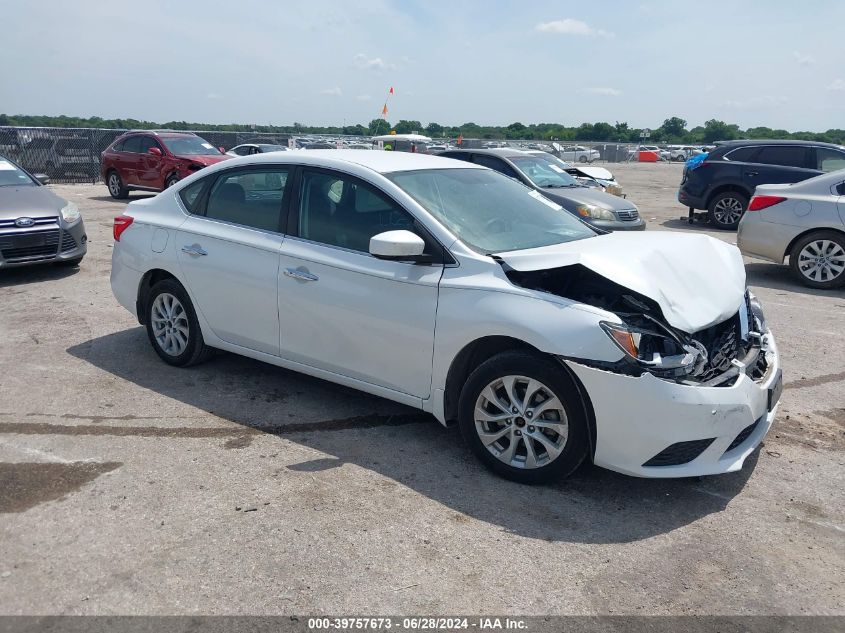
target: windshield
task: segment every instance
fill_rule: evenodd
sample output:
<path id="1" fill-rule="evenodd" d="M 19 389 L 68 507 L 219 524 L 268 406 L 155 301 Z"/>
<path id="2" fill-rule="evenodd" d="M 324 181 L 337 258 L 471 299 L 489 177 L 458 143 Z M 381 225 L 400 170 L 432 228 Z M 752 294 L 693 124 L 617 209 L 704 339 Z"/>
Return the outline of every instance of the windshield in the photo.
<path id="1" fill-rule="evenodd" d="M 0 156 L 0 187 L 13 186 L 36 186 L 36 184 L 25 172 L 9 161 Z"/>
<path id="2" fill-rule="evenodd" d="M 532 183 L 539 187 L 579 187 L 579 183 L 570 175 L 564 169 L 555 159 L 532 155 L 514 156 L 508 157 Z"/>
<path id="3" fill-rule="evenodd" d="M 558 205 L 548 200 L 539 193 L 510 178 L 491 170 L 471 169 L 436 169 L 394 173 L 387 176 L 406 192 L 433 216 L 469 246 L 484 253 L 504 252 L 558 244 L 594 236 L 596 233 Z"/>
<path id="4" fill-rule="evenodd" d="M 202 138 L 193 136 L 185 137 L 162 137 L 161 139 L 171 153 L 177 156 L 194 155 L 220 155 L 220 151 Z"/>

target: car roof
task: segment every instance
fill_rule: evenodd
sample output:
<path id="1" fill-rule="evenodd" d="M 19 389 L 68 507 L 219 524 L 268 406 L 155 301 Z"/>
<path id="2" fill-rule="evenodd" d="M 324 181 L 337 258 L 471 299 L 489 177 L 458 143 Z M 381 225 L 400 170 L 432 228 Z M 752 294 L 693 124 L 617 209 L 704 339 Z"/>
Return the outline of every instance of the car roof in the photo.
<path id="1" fill-rule="evenodd" d="M 363 152 L 352 149 L 318 149 L 305 152 L 290 152 L 261 154 L 233 159 L 219 164 L 220 165 L 234 166 L 238 164 L 253 164 L 286 162 L 305 164 L 318 164 L 327 160 L 337 163 L 357 165 L 382 174 L 403 171 L 410 171 L 430 169 L 468 168 L 477 170 L 480 166 L 473 164 L 428 154 L 390 151 L 375 151 Z"/>
<path id="2" fill-rule="evenodd" d="M 747 140 L 715 141 L 714 145 L 719 148 L 724 147 L 730 147 L 758 145 L 807 145 L 819 147 L 826 147 L 830 148 L 843 149 L 843 146 L 824 142 L 799 140 L 793 139 L 751 139 Z"/>

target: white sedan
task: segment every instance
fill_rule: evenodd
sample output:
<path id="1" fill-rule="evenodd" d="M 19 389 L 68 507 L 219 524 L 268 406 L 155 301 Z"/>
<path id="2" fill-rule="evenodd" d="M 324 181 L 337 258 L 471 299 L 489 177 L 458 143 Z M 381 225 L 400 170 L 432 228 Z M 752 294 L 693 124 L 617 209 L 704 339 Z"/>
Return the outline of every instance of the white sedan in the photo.
<path id="1" fill-rule="evenodd" d="M 706 236 L 664 232 L 598 234 L 562 208 L 510 178 L 471 163 L 420 154 L 333 150 L 259 155 L 230 160 L 202 170 L 154 197 L 132 201 L 115 222 L 111 282 L 115 297 L 145 325 L 151 345 L 163 361 L 179 367 L 198 363 L 218 348 L 326 379 L 427 411 L 445 425 L 456 420 L 473 451 L 495 472 L 526 483 L 566 476 L 585 460 L 620 472 L 647 477 L 693 476 L 738 470 L 770 428 L 780 394 L 781 376 L 776 345 L 755 299 L 746 290 L 742 258 L 735 247 Z"/>

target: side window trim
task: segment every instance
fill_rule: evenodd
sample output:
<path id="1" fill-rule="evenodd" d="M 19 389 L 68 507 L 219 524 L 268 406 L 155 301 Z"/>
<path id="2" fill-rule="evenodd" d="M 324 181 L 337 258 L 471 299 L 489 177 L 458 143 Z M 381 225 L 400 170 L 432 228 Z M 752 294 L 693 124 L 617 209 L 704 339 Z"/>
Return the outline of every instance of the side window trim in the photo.
<path id="1" fill-rule="evenodd" d="M 432 260 L 426 263 L 432 265 L 452 265 L 456 263 L 448 251 L 428 230 L 415 215 L 381 188 L 354 175 L 324 167 L 297 165 L 294 184 L 290 191 L 290 198 L 288 202 L 287 231 L 286 235 L 293 238 L 313 243 L 325 248 L 331 248 L 372 258 L 373 256 L 367 252 L 346 248 L 342 246 L 312 240 L 299 236 L 299 218 L 300 194 L 306 171 L 340 177 L 368 187 L 382 196 L 411 218 L 414 229 L 433 251 Z"/>
<path id="2" fill-rule="evenodd" d="M 280 205 L 278 233 L 286 236 L 289 219 L 292 193 L 297 184 L 296 180 L 292 180 L 297 174 L 299 167 L 295 165 L 269 163 L 271 164 L 252 165 L 228 168 L 208 176 L 202 179 L 205 184 L 196 205 L 196 212 L 191 212 L 186 203 L 182 199 L 183 205 L 190 214 L 216 222 L 220 222 L 252 230 L 262 231 L 262 229 L 232 222 L 207 217 L 207 209 L 210 193 L 214 187 L 221 179 L 226 178 L 237 172 L 261 172 L 274 169 L 284 170 L 288 172 L 285 187 Z"/>

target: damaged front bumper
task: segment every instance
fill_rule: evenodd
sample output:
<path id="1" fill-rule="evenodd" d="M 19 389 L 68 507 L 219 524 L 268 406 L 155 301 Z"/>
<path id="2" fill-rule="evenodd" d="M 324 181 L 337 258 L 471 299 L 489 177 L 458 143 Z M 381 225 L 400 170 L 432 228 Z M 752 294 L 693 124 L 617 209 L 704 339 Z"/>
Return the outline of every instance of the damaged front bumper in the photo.
<path id="1" fill-rule="evenodd" d="M 752 371 L 756 364 L 745 367 L 734 365 L 724 379 L 703 384 L 682 384 L 647 373 L 635 377 L 598 368 L 570 359 L 561 359 L 580 380 L 590 397 L 596 417 L 595 464 L 625 474 L 642 477 L 682 477 L 719 474 L 738 470 L 767 433 L 774 419 L 781 390 L 781 373 L 777 347 L 771 330 L 762 335 L 759 353 L 765 355 L 766 371 L 761 377 Z"/>

